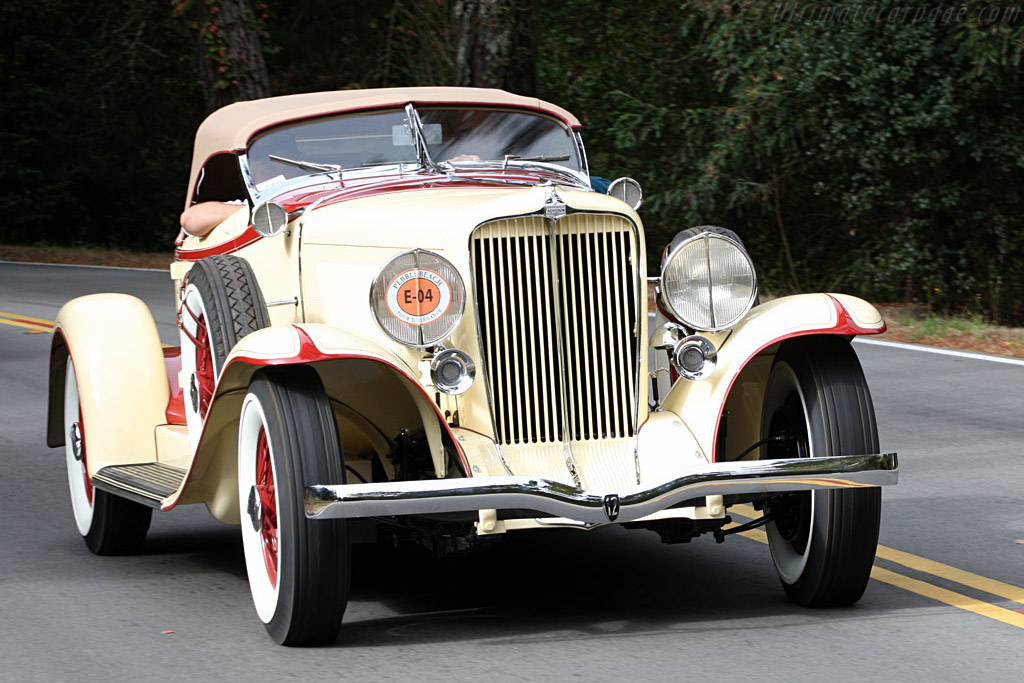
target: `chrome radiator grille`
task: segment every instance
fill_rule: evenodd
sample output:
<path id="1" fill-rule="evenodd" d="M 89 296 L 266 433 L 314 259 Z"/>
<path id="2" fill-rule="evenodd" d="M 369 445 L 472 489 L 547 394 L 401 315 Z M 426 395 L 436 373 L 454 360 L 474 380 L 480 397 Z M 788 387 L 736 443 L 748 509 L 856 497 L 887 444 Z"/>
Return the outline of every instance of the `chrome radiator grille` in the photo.
<path id="1" fill-rule="evenodd" d="M 503 444 L 597 440 L 633 436 L 636 430 L 638 395 L 639 276 L 637 236 L 628 220 L 610 215 L 572 214 L 554 223 L 537 216 L 501 220 L 482 225 L 474 234 L 472 244 L 475 291 L 483 354 L 498 441 Z"/>

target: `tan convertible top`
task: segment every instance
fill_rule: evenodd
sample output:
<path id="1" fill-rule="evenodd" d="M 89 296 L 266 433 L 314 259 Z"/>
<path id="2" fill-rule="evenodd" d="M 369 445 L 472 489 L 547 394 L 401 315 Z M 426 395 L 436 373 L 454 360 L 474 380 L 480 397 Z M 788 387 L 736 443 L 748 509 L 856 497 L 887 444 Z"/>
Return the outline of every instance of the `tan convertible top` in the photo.
<path id="1" fill-rule="evenodd" d="M 533 109 L 558 118 L 574 129 L 582 127 L 577 118 L 562 108 L 538 99 L 516 95 L 496 89 L 457 87 L 413 87 L 334 91 L 282 96 L 234 103 L 212 113 L 202 122 L 196 134 L 187 203 L 193 195 L 199 171 L 209 158 L 218 153 L 244 150 L 254 135 L 271 126 L 312 117 L 359 110 L 400 106 L 412 103 L 420 105 L 446 104 L 502 106 Z"/>

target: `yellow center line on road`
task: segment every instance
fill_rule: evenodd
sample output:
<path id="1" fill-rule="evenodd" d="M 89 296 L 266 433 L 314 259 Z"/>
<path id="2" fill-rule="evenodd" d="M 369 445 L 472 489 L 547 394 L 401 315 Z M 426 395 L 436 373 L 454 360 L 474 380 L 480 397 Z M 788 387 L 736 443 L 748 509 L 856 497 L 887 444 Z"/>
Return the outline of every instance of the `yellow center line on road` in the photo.
<path id="1" fill-rule="evenodd" d="M 53 328 L 53 322 L 48 320 L 13 313 L 9 313 L 0 311 L 0 323 L 27 329 L 33 332 L 50 332 Z"/>
<path id="2" fill-rule="evenodd" d="M 5 318 L 11 318 L 23 321 L 33 322 L 52 327 L 54 321 L 46 319 L 37 318 L 30 316 L 14 313 L 0 311 L 0 317 Z"/>
<path id="3" fill-rule="evenodd" d="M 876 555 L 884 559 L 907 567 L 914 570 L 947 579 L 963 585 L 1011 600 L 1020 604 L 1024 605 L 1024 589 L 1016 586 L 968 572 L 951 566 L 879 544 Z"/>
<path id="4" fill-rule="evenodd" d="M 1024 606 L 1024 588 L 979 575 L 948 565 L 880 544 L 877 548 L 876 556 L 916 571 L 928 574 L 1016 602 Z M 746 505 L 731 506 L 730 510 L 752 519 L 760 514 L 751 507 Z"/>
<path id="5" fill-rule="evenodd" d="M 979 600 L 875 565 L 870 573 L 873 579 L 946 604 L 1020 628 L 1024 628 L 1024 614 Z M 1024 589 L 978 575 L 894 549 L 879 545 L 876 555 L 893 562 L 926 573 L 1019 602 L 1019 598 Z M 728 511 L 753 519 L 760 515 L 749 505 L 733 505 Z M 767 535 L 762 529 L 752 529 L 738 534 L 764 544 L 768 544 Z M 738 526 L 734 523 L 724 528 Z"/>
<path id="6" fill-rule="evenodd" d="M 942 588 L 921 580 L 905 576 L 896 572 L 874 566 L 871 572 L 871 578 L 895 586 L 933 600 L 1014 626 L 1024 629 L 1024 615 L 1015 611 L 1001 607 Z"/>
<path id="7" fill-rule="evenodd" d="M 4 324 L 27 329 L 29 334 L 45 333 L 49 333 L 53 331 L 55 325 L 54 321 L 17 314 L 0 311 L 0 324 Z M 175 348 L 173 345 L 165 344 L 161 344 L 162 348 Z"/>

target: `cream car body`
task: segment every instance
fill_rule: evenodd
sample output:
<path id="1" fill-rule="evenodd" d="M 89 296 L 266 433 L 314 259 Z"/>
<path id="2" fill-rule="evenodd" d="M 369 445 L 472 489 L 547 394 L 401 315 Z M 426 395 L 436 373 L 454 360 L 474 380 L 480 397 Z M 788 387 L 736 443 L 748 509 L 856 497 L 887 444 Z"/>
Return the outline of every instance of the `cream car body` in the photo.
<path id="1" fill-rule="evenodd" d="M 266 530 L 266 513 L 239 481 L 239 423 L 252 383 L 272 367 L 310 366 L 321 381 L 349 475 L 363 483 L 304 481 L 301 514 L 315 527 L 321 520 L 449 515 L 473 537 L 541 527 L 591 528 L 610 523 L 701 523 L 686 529 L 721 533 L 729 504 L 789 491 L 872 487 L 896 482 L 895 456 L 844 452 L 822 459 L 759 461 L 767 423 L 762 411 L 777 352 L 792 339 L 848 338 L 885 330 L 880 314 L 866 302 L 841 294 L 807 294 L 778 299 L 752 308 L 726 329 L 706 333 L 681 323 L 663 306 L 649 315 L 644 227 L 633 205 L 592 190 L 575 117 L 554 105 L 493 90 L 422 88 L 301 95 L 233 105 L 211 115 L 198 132 L 187 203 L 209 198 L 208 184 L 226 194 L 242 180 L 247 205 L 204 236 L 184 239 L 170 268 L 182 322 L 182 351 L 162 349 L 151 317 L 139 300 L 121 295 L 95 295 L 70 301 L 59 313 L 52 355 L 48 443 L 59 446 L 84 427 L 84 465 L 93 487 L 160 511 L 185 503 L 204 503 L 218 520 Z M 530 114 L 556 125 L 579 157 L 568 169 L 517 162 L 512 154 L 489 165 L 425 160 L 380 171 L 307 170 L 295 177 L 257 181 L 256 140 L 293 124 L 372 112 L 406 113 L 406 131 L 391 127 L 397 146 L 401 134 L 420 135 L 426 150 L 441 136 L 410 107 Z M 451 333 L 428 345 L 401 343 L 385 329 L 372 299 L 385 264 L 409 252 L 439 255 L 460 274 L 465 306 Z M 200 329 L 211 320 L 191 308 L 190 272 L 198 261 L 227 255 L 248 262 L 268 318 L 212 362 L 216 371 L 203 387 Z M 464 392 L 443 392 L 432 375 L 431 362 L 446 349 L 458 349 L 470 358 L 476 373 Z M 674 345 L 698 332 L 712 349 L 697 378 L 675 378 Z M 80 419 L 69 424 L 64 402 L 68 357 L 73 360 L 81 406 Z M 286 218 L 258 232 L 255 213 L 270 200 Z M 271 631 L 272 600 L 253 584 L 257 608 Z M 436 292 L 458 289 L 459 283 L 443 281 Z M 281 462 L 274 460 L 274 480 L 281 482 Z"/>

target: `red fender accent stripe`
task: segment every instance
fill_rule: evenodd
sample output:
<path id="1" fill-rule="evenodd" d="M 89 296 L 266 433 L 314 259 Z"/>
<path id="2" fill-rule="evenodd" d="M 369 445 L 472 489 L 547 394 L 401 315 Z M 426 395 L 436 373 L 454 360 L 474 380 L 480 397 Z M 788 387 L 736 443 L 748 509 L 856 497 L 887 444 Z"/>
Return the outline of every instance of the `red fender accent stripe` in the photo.
<path id="1" fill-rule="evenodd" d="M 865 328 L 857 324 L 844 307 L 835 297 L 827 295 L 835 308 L 837 315 L 837 321 L 834 326 L 793 332 L 771 340 L 760 346 L 751 356 L 747 358 L 740 370 L 734 374 L 725 393 L 726 401 L 731 393 L 733 385 L 748 362 L 766 348 L 783 341 L 798 337 L 819 334 L 844 335 L 871 335 L 884 333 L 886 329 L 884 321 L 880 328 Z M 718 437 L 721 425 L 722 412 L 720 409 L 713 434 L 711 454 L 712 462 L 717 462 Z"/>
<path id="2" fill-rule="evenodd" d="M 363 354 L 327 354 L 319 350 L 308 334 L 301 327 L 295 326 L 301 344 L 299 352 L 291 357 L 267 359 L 239 355 L 232 359 L 222 372 L 222 376 L 226 373 L 228 368 L 236 362 L 244 361 L 250 364 L 272 366 L 346 359 L 365 360 L 379 363 L 395 371 L 408 380 L 409 384 L 414 386 L 433 408 L 436 415 L 455 448 L 463 471 L 467 477 L 472 476 L 468 462 L 458 442 L 436 404 L 415 378 L 402 368 L 394 364 L 376 357 Z"/>

